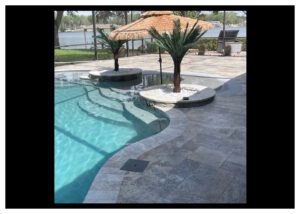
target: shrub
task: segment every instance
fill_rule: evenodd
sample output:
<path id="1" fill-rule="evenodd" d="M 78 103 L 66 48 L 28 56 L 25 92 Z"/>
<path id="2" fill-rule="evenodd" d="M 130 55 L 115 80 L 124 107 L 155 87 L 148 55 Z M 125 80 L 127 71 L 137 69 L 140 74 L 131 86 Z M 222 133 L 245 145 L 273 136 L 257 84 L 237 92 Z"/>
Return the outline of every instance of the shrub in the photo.
<path id="1" fill-rule="evenodd" d="M 217 39 L 213 38 L 201 38 L 199 42 L 195 45 L 192 47 L 198 49 L 203 47 L 207 50 L 209 51 L 213 51 L 217 50 Z"/>
<path id="2" fill-rule="evenodd" d="M 239 42 L 242 42 L 242 51 L 246 51 L 247 49 L 247 42 L 246 38 L 237 38 L 238 43 Z"/>
<path id="3" fill-rule="evenodd" d="M 205 54 L 205 50 L 206 48 L 204 44 L 200 44 L 202 45 L 199 45 L 198 50 L 198 55 L 204 55 Z"/>
<path id="4" fill-rule="evenodd" d="M 202 47 L 203 46 L 204 46 L 206 50 L 211 51 L 217 51 L 217 46 L 218 42 L 217 38 L 201 38 L 199 42 L 193 46 L 193 48 L 198 49 Z M 242 42 L 242 51 L 246 51 L 246 38 L 237 38 L 236 42 Z"/>
<path id="5" fill-rule="evenodd" d="M 152 42 L 146 42 L 146 52 L 149 53 L 157 53 L 158 52 L 158 48 L 156 44 L 154 42 L 150 43 Z"/>
<path id="6" fill-rule="evenodd" d="M 145 51 L 145 46 L 143 45 L 139 46 L 137 49 L 140 53 L 142 50 Z"/>

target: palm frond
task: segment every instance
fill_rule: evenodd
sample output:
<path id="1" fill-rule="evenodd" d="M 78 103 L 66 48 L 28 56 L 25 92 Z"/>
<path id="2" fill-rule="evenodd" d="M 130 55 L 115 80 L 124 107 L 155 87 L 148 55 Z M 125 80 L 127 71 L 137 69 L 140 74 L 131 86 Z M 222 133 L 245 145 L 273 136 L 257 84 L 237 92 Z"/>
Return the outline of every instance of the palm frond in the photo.
<path id="1" fill-rule="evenodd" d="M 102 40 L 107 46 L 109 46 L 114 54 L 117 54 L 122 46 L 126 41 L 127 40 L 120 40 L 114 41 L 116 40 L 110 40 L 107 33 L 104 32 L 103 29 L 97 28 L 97 32 L 98 31 L 100 35 L 98 36 L 97 37 L 97 38 Z"/>
<path id="2" fill-rule="evenodd" d="M 184 31 L 182 32 L 180 23 L 180 19 L 174 21 L 174 25 L 173 29 L 171 33 L 163 33 L 161 34 L 153 27 L 148 31 L 150 35 L 154 38 L 157 45 L 162 48 L 166 50 L 172 57 L 174 61 L 179 61 L 180 63 L 182 59 L 188 50 L 190 48 L 201 38 L 206 31 L 202 32 L 202 29 L 196 24 L 198 24 L 198 20 L 194 24 L 190 30 L 189 29 L 189 24 L 186 25 Z"/>

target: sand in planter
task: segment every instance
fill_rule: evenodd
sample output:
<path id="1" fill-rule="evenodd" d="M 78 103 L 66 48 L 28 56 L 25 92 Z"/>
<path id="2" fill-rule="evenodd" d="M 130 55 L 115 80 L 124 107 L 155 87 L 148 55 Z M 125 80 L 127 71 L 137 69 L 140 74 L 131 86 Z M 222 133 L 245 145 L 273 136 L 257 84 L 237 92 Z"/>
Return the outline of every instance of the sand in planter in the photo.
<path id="1" fill-rule="evenodd" d="M 166 85 L 162 85 L 146 88 L 139 93 L 142 97 L 148 100 L 160 103 L 175 103 L 186 102 L 184 103 L 193 102 L 200 102 L 206 100 L 215 96 L 215 91 L 212 89 L 205 86 L 200 85 L 188 84 L 181 84 L 181 92 L 179 93 L 172 92 L 174 87 L 173 84 L 170 84 Z M 188 97 L 188 100 L 183 100 L 184 97 Z"/>

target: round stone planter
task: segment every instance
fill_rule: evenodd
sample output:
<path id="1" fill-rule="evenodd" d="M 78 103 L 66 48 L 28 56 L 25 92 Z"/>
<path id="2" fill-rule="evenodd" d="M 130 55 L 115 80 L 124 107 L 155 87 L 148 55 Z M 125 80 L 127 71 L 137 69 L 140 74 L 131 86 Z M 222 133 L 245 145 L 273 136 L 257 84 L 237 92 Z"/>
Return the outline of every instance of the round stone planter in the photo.
<path id="1" fill-rule="evenodd" d="M 139 92 L 140 96 L 145 99 L 156 104 L 172 105 L 176 107 L 190 107 L 199 106 L 212 102 L 216 94 L 214 89 L 209 88 L 205 86 L 190 84 L 181 84 L 181 93 L 173 93 L 173 84 L 169 84 L 167 85 L 162 85 L 154 86 L 146 88 Z"/>
<path id="2" fill-rule="evenodd" d="M 142 70 L 137 68 L 122 68 L 118 70 L 120 71 L 109 70 L 97 71 L 93 71 L 89 72 L 90 77 L 93 79 L 98 79 L 101 81 L 108 81 L 115 82 L 126 81 L 137 80 L 142 79 Z"/>

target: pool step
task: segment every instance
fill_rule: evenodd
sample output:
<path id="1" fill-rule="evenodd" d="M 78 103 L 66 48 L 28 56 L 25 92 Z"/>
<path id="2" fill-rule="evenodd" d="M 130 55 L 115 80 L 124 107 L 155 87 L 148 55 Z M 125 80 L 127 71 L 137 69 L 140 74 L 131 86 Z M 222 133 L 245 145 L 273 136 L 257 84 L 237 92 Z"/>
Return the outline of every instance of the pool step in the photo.
<path id="1" fill-rule="evenodd" d="M 121 103 L 123 103 L 124 110 L 128 112 L 131 116 L 139 120 L 145 124 L 149 125 L 150 128 L 156 132 L 158 132 L 165 128 L 168 124 L 169 123 L 167 119 L 163 121 L 164 118 L 159 118 L 155 116 L 152 112 L 148 110 L 148 111 L 138 106 L 137 106 L 132 102 L 133 96 L 129 96 L 127 92 L 127 94 L 121 92 L 123 90 L 117 89 L 119 92 L 112 90 L 117 90 L 114 88 L 101 88 L 100 90 L 102 94 L 106 97 L 110 97 Z"/>
<path id="2" fill-rule="evenodd" d="M 68 88 L 63 89 L 65 90 L 55 88 L 55 90 L 60 90 L 60 92 L 59 93 L 55 93 L 55 103 L 60 103 L 65 101 L 70 100 L 73 98 L 80 97 L 78 96 L 83 96 L 85 95 L 85 91 L 80 87 L 76 85 L 76 87 Z"/>
<path id="3" fill-rule="evenodd" d="M 98 90 L 94 90 L 87 93 L 87 98 L 92 102 L 101 106 L 105 106 L 104 107 L 113 109 L 117 111 L 122 111 L 123 109 L 122 104 L 118 102 L 104 97 L 100 95 Z"/>
<path id="4" fill-rule="evenodd" d="M 156 117 L 156 116 L 150 113 L 149 112 L 135 106 L 133 102 L 124 102 L 124 106 L 125 110 L 129 112 L 129 113 L 133 115 L 144 122 L 144 123 L 149 124 L 159 118 Z"/>
<path id="5" fill-rule="evenodd" d="M 96 117 L 101 119 L 102 118 L 109 120 L 115 121 L 120 123 L 129 124 L 130 124 L 128 120 L 122 115 L 121 114 L 114 111 L 112 111 L 106 108 L 102 108 L 97 105 L 92 103 L 84 97 L 84 98 L 79 99 L 78 103 L 79 107 L 87 113 L 92 115 Z"/>
<path id="6" fill-rule="evenodd" d="M 109 97 L 114 99 L 120 103 L 122 103 L 125 111 L 132 115 L 136 118 L 139 119 L 146 124 L 149 124 L 154 121 L 158 119 L 156 116 L 149 112 L 137 107 L 132 101 L 133 97 L 127 94 L 125 94 L 118 92 L 110 90 L 110 88 L 100 88 L 101 93 L 106 97 Z M 115 89 L 116 88 L 112 89 L 115 90 Z"/>
<path id="7" fill-rule="evenodd" d="M 128 94 L 118 93 L 109 89 L 109 88 L 100 87 L 99 90 L 102 95 L 107 98 L 112 98 L 116 100 L 116 101 L 123 102 L 130 101 L 132 100 L 132 96 Z"/>
<path id="8" fill-rule="evenodd" d="M 159 118 L 153 114 L 150 110 L 143 109 L 144 106 L 135 105 L 132 101 L 133 97 L 129 95 L 129 90 L 124 90 L 112 88 L 104 87 L 100 87 L 99 90 L 92 90 L 87 93 L 87 97 L 90 103 L 96 106 L 94 110 L 86 109 L 91 113 L 96 116 L 104 117 L 109 119 L 111 117 L 107 117 L 107 115 L 103 115 L 99 114 L 97 107 L 103 109 L 116 112 L 116 114 L 121 113 L 125 111 L 124 117 L 127 121 L 138 120 L 146 125 L 155 132 L 158 132 L 165 128 L 169 123 L 168 119 L 164 118 Z M 92 87 L 87 86 L 86 90 L 92 89 Z M 117 120 L 123 122 L 125 120 Z M 127 93 L 121 93 L 125 91 Z M 114 118 L 113 114 L 111 118 Z M 130 92 L 134 93 L 133 91 Z"/>
<path id="9" fill-rule="evenodd" d="M 56 79 L 55 82 L 55 89 L 59 88 L 60 90 L 60 88 L 64 89 L 78 87 L 78 85 L 72 83 L 61 79 Z"/>
<path id="10" fill-rule="evenodd" d="M 149 112 L 143 109 L 138 107 L 132 102 L 126 102 L 125 104 L 124 102 L 124 107 L 129 113 L 133 115 L 141 121 L 146 124 L 147 124 L 148 128 L 149 128 L 156 133 L 160 132 L 162 130 L 168 126 L 169 122 L 170 121 L 166 118 L 162 117 L 160 118 Z"/>
<path id="11" fill-rule="evenodd" d="M 136 90 L 130 88 L 126 89 L 121 88 L 123 89 L 116 88 L 112 86 L 106 86 L 104 84 L 102 88 L 107 88 L 113 92 L 121 95 L 124 95 L 132 97 L 135 93 Z"/>

